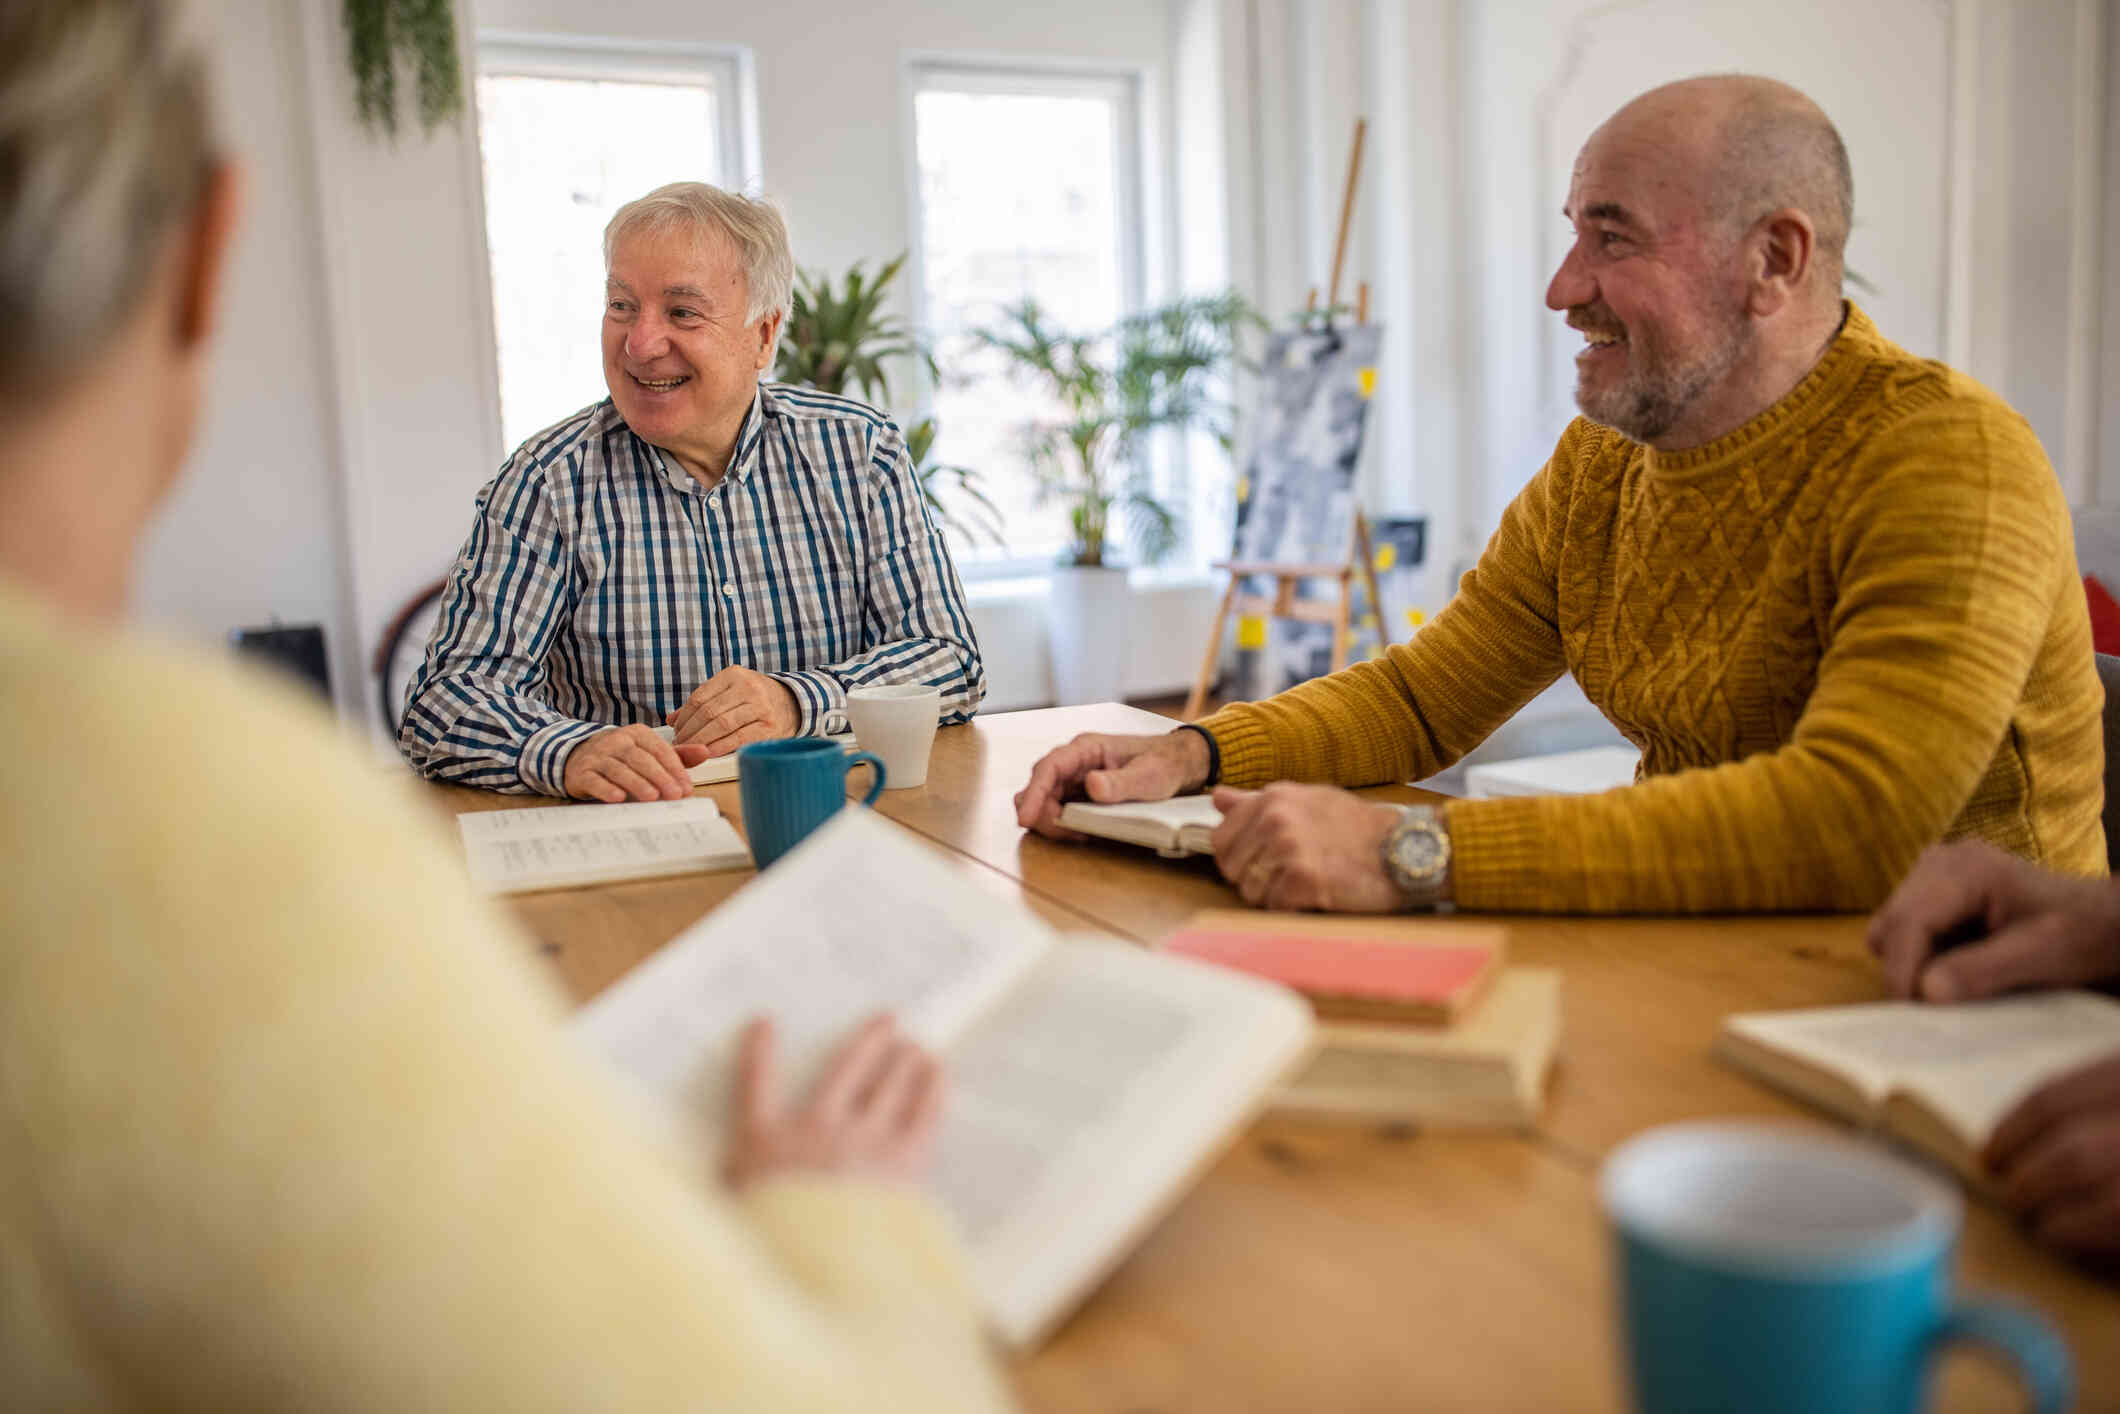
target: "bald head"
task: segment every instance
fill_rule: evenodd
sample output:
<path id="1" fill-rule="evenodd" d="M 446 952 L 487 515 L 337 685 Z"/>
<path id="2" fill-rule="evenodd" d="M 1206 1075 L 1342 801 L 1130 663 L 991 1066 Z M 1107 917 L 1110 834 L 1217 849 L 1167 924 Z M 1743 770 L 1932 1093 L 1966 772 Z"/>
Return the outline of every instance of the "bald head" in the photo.
<path id="1" fill-rule="evenodd" d="M 1724 75 L 1688 79 L 1655 89 L 1623 107 L 1599 131 L 1661 142 L 1688 167 L 1705 216 L 1734 238 L 1770 213 L 1790 208 L 1803 212 L 1814 228 L 1817 287 L 1838 300 L 1852 215 L 1853 179 L 1845 147 L 1834 125 L 1812 100 L 1786 84 L 1755 76 Z"/>

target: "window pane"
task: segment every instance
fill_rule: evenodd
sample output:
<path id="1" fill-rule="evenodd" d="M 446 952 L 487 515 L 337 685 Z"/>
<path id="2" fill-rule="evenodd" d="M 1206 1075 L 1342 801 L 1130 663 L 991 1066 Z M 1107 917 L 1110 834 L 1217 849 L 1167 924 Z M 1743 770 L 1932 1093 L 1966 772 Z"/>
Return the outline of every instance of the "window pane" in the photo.
<path id="1" fill-rule="evenodd" d="M 699 180 L 720 184 L 715 95 L 709 78 L 685 85 L 485 74 L 478 85 L 504 439 L 510 447 L 605 395 L 599 349 L 603 287 L 602 230 L 618 206 L 670 181 Z"/>
<path id="2" fill-rule="evenodd" d="M 1061 505 L 1035 506 L 1032 481 L 1017 431 L 1026 421 L 1058 415 L 1055 400 L 1008 377 L 1001 357 L 972 347 L 966 330 L 995 324 L 1002 306 L 1032 295 L 1059 326 L 1074 332 L 1106 331 L 1126 310 L 1121 248 L 1119 151 L 1121 106 L 1113 97 L 953 91 L 932 81 L 915 97 L 927 321 L 945 378 L 936 398 L 937 460 L 976 468 L 1003 515 L 1007 550 L 978 549 L 976 557 L 1051 556 L 1067 544 L 1067 520 Z"/>

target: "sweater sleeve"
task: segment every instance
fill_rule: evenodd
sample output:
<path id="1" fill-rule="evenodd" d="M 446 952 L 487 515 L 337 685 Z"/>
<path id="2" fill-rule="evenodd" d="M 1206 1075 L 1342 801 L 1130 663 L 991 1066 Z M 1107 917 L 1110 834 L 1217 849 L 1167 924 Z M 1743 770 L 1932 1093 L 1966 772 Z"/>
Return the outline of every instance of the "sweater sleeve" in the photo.
<path id="1" fill-rule="evenodd" d="M 1816 683 L 1786 745 L 1739 761 L 1662 776 L 1600 795 L 1455 802 L 1448 808 L 1458 902 L 1469 908 L 1571 912 L 1667 912 L 1871 909 L 1883 900 L 1923 847 L 1939 839 L 1970 798 L 2002 741 L 2052 613 L 2067 542 L 2066 509 L 2039 445 L 2021 419 L 1999 410 L 1960 402 L 1932 406 L 1875 437 L 1852 468 L 1821 532 L 1832 596 Z"/>
<path id="2" fill-rule="evenodd" d="M 734 1202 L 632 1123 L 627 1096 L 576 1050 L 520 936 L 465 888 L 448 838 L 318 725 L 304 731 L 202 675 L 158 677 L 130 663 L 173 707 L 162 728 L 183 752 L 133 747 L 79 701 L 123 700 L 105 684 L 55 686 L 42 712 L 55 754 L 9 770 L 0 838 L 54 887 L 1 906 L 0 1076 L 37 1076 L 36 1086 L 0 1086 L 0 1135 L 13 1179 L 0 1187 L 0 1253 L 35 1251 L 61 1346 L 141 1406 L 176 1408 L 927 1411 L 998 1410 L 1008 1398 L 986 1353 L 955 1242 L 943 1218 L 915 1194 L 839 1181 L 781 1179 Z M 301 802 L 258 761 L 306 761 Z M 146 755 L 162 787 L 144 798 L 107 783 L 137 779 Z"/>
<path id="3" fill-rule="evenodd" d="M 1357 786 L 1422 779 L 1449 767 L 1561 674 L 1565 664 L 1557 617 L 1556 546 L 1566 515 L 1573 470 L 1584 449 L 1587 424 L 1576 423 L 1549 461 L 1508 507 L 1493 537 L 1449 604 L 1408 642 L 1392 645 L 1381 655 L 1256 703 L 1232 704 L 1199 723 L 1216 738 L 1223 784 L 1250 788 L 1283 779 Z"/>

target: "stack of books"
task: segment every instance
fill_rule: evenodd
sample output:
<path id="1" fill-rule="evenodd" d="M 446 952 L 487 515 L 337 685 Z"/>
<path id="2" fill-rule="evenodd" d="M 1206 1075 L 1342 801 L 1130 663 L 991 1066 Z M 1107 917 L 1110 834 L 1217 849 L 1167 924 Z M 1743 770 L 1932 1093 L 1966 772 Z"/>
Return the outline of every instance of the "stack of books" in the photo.
<path id="1" fill-rule="evenodd" d="M 1508 966 L 1506 928 L 1444 919 L 1340 918 L 1246 910 L 1211 910 L 1196 915 L 1160 945 L 1162 951 L 1242 971 L 1289 986 L 1310 1000 L 1319 1018 L 1314 1054 L 1276 1092 L 1271 1103 L 1283 1111 L 1460 1128 L 1524 1129 L 1536 1123 L 1560 1035 L 1560 976 L 1556 969 Z"/>

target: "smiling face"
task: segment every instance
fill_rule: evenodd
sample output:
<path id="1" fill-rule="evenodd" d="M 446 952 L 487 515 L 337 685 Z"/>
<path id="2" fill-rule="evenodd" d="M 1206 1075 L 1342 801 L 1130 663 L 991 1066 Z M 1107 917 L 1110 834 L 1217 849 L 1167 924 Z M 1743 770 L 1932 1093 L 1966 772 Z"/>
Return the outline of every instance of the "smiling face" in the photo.
<path id="1" fill-rule="evenodd" d="M 771 359 L 777 315 L 746 324 L 747 287 L 741 263 L 728 242 L 683 231 L 646 231 L 624 237 L 611 252 L 602 332 L 603 372 L 616 407 L 636 436 L 674 455 L 693 475 L 711 483 L 723 474 L 761 374 Z"/>
<path id="2" fill-rule="evenodd" d="M 1574 241 L 1548 288 L 1546 302 L 1587 338 L 1578 360 L 1577 403 L 1587 417 L 1650 445 L 1681 448 L 1709 440 L 1694 428 L 1716 403 L 1720 387 L 1751 351 L 1755 334 L 1747 313 L 1738 243 L 1714 222 L 1696 176 L 1704 165 L 1670 129 L 1628 109 L 1594 135 L 1577 160 L 1565 213 L 1576 228 Z"/>

